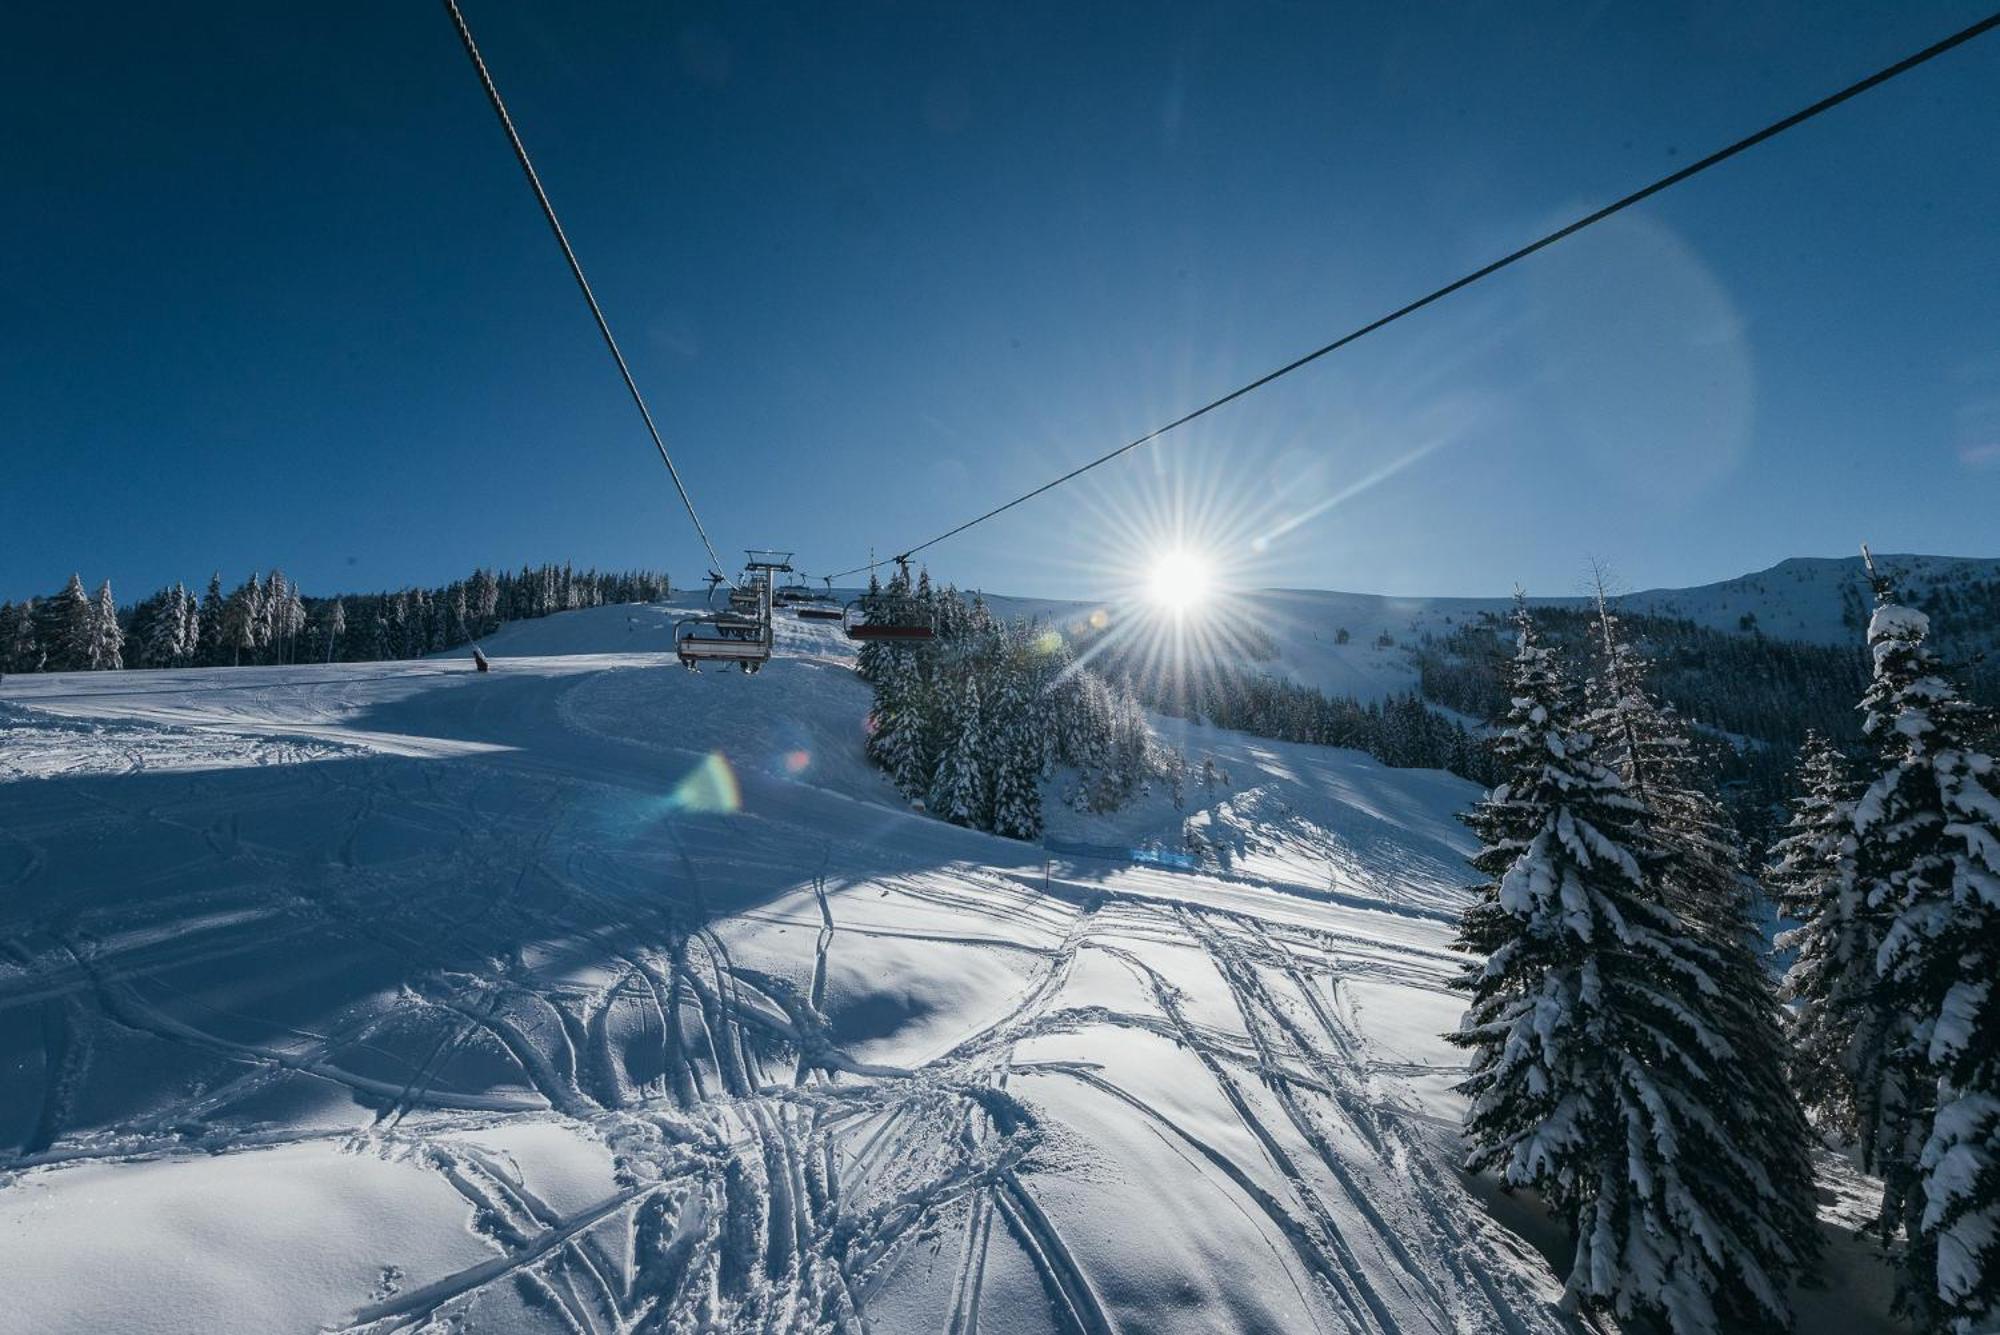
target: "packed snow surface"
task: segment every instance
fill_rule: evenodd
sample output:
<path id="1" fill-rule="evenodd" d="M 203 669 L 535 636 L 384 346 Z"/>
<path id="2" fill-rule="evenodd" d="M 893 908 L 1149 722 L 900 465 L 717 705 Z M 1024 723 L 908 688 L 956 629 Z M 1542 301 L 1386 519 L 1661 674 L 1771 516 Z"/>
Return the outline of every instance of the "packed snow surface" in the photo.
<path id="1" fill-rule="evenodd" d="M 674 611 L 652 606 L 592 609 L 510 627 L 487 643 L 492 674 L 457 655 L 416 662 L 12 678 L 0 690 L 0 1331 L 611 1331 L 702 1328 L 990 1331 L 1560 1331 L 1550 1265 L 1457 1172 L 1452 934 L 1469 843 L 1452 816 L 1474 794 L 1453 777 L 1160 720 L 1164 737 L 1221 777 L 1100 820 L 1052 809 L 1050 843 L 1103 850 L 1178 846 L 1186 822 L 1214 852 L 1201 872 L 1046 849 L 955 828 L 911 810 L 863 760 L 867 693 L 837 632 L 781 618 L 777 659 L 760 675 L 682 672 L 665 653 Z"/>

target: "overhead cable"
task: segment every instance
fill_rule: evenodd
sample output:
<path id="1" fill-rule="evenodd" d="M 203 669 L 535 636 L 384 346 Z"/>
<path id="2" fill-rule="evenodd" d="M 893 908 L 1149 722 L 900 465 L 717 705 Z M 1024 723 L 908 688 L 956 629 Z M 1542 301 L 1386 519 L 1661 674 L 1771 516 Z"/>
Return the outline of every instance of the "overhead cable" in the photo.
<path id="1" fill-rule="evenodd" d="M 718 574 L 727 569 L 706 532 L 690 494 L 668 450 L 582 268 L 456 1 L 442 1 L 573 275 L 673 483 L 686 511 Z"/>
<path id="2" fill-rule="evenodd" d="M 1147 444 L 1556 243 L 1726 161 L 2000 26 L 2000 12 L 1980 21 L 1610 203 L 1341 336 L 1088 462 L 882 561 L 872 560 L 829 577 L 840 578 L 914 556 Z"/>

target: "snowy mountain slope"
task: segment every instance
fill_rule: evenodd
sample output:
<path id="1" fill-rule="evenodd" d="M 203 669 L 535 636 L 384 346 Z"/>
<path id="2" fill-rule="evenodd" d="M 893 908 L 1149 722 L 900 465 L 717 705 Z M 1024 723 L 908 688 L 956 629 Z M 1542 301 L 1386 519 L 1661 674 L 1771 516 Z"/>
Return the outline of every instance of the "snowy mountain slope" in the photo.
<path id="1" fill-rule="evenodd" d="M 1654 590 L 1628 595 L 1622 602 L 1635 610 L 1684 618 L 1711 629 L 1740 630 L 1747 615 L 1764 635 L 1824 644 L 1859 643 L 1872 599 L 1860 556 L 1843 558 L 1791 558 L 1767 570 L 1710 585 L 1680 590 Z M 2000 584 L 2000 560 L 1883 553 L 1875 558 L 1879 567 L 1894 576 L 1905 599 L 1923 604 L 1936 595 L 1959 592 L 1983 583 Z M 1963 618 L 1956 625 L 1948 614 L 1941 618 L 1941 629 L 1981 644 L 1991 643 L 1999 629 L 1986 618 Z"/>
<path id="2" fill-rule="evenodd" d="M 1495 598 L 1409 598 L 1322 590 L 1262 590 L 1229 596 L 1231 614 L 1268 632 L 1277 652 L 1267 661 L 1224 653 L 1235 664 L 1366 702 L 1417 689 L 1418 675 L 1408 650 L 1426 635 L 1441 636 L 1484 615 L 1506 613 L 1511 600 Z M 1764 571 L 1709 585 L 1626 593 L 1617 600 L 1625 610 L 1686 619 L 1706 628 L 1824 644 L 1859 644 L 1870 596 L 1861 558 L 1793 558 Z M 2000 609 L 2000 559 L 1884 554 L 1877 563 L 1895 575 L 1908 598 L 1920 605 L 1937 596 L 1977 597 Z M 994 608 L 1006 615 L 1038 618 L 1085 638 L 1117 622 L 1114 610 L 1087 603 L 989 596 Z M 1956 651 L 2000 648 L 2000 610 L 1953 617 L 1947 609 L 1937 623 Z M 1530 600 L 1537 605 L 1583 606 L 1583 597 L 1541 589 Z"/>
<path id="3" fill-rule="evenodd" d="M 0 1331 L 395 1329 L 451 1318 L 471 1330 L 615 1330 L 707 1317 L 739 1326 L 986 1330 L 1559 1330 L 1545 1261 L 1481 1209 L 1454 1171 L 1449 926 L 1465 839 L 1450 816 L 1470 790 L 1450 777 L 1195 728 L 1182 742 L 1230 776 L 1188 812 L 1232 858 L 1218 876 L 1059 856 L 911 814 L 860 758 L 866 696 L 834 634 L 788 621 L 766 673 L 692 675 L 616 645 L 664 640 L 662 608 L 601 608 L 507 629 L 488 677 L 455 658 L 413 663 L 9 679 L 1 688 L 12 776 L 0 799 Z M 1160 839 L 1180 817 L 1157 798 L 1108 822 L 1069 817 L 1061 833 L 1099 845 Z M 161 736 L 186 738 L 194 764 L 157 769 Z"/>

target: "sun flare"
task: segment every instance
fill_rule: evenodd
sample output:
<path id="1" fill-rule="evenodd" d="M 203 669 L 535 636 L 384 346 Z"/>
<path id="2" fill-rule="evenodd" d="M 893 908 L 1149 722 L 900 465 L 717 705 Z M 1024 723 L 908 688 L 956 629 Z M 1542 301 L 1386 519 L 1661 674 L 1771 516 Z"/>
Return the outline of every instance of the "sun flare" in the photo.
<path id="1" fill-rule="evenodd" d="M 1157 608 L 1177 616 L 1185 614 L 1197 607 L 1209 596 L 1213 582 L 1212 564 L 1199 554 L 1181 548 L 1157 553 L 1151 560 L 1146 574 L 1145 591 L 1147 601 Z"/>

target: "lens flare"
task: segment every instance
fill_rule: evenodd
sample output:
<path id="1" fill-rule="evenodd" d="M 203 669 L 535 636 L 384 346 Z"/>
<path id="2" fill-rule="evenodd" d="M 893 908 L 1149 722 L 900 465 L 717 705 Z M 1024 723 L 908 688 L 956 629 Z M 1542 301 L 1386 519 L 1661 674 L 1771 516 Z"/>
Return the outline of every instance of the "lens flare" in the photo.
<path id="1" fill-rule="evenodd" d="M 726 757 L 718 751 L 709 753 L 674 787 L 667 799 L 669 808 L 680 811 L 714 813 L 732 813 L 742 809 L 740 784 Z"/>

